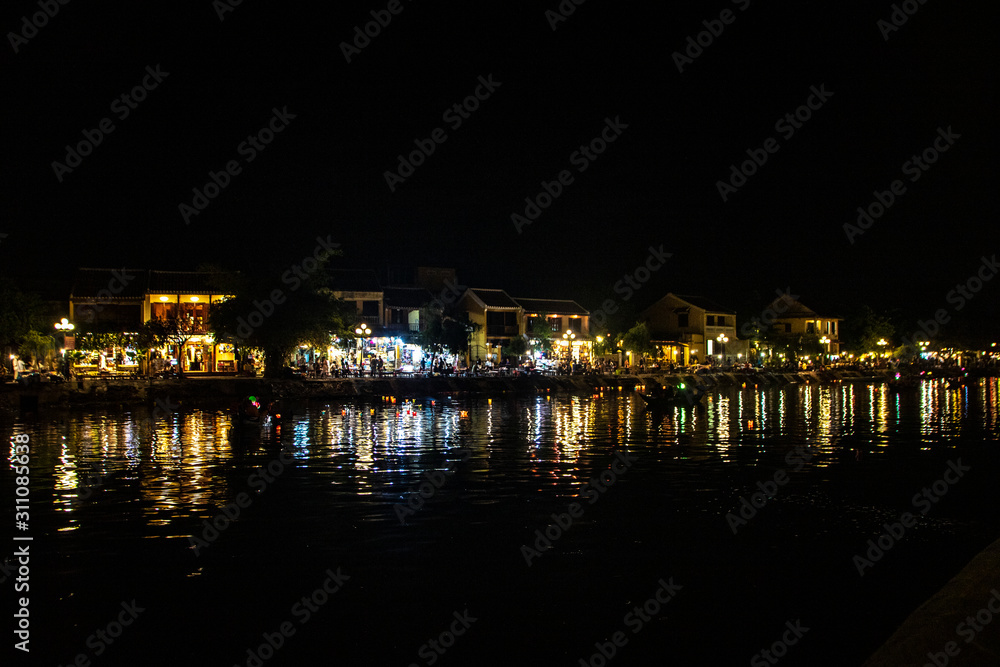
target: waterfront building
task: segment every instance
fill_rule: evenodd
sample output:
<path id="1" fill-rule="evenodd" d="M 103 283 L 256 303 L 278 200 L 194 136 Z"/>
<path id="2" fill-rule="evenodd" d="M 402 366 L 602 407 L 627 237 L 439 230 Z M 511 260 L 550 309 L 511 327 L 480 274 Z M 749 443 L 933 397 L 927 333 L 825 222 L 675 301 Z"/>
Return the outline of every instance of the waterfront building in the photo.
<path id="1" fill-rule="evenodd" d="M 667 294 L 640 313 L 640 320 L 647 323 L 651 333 L 652 343 L 657 346 L 660 359 L 679 365 L 707 363 L 711 357 L 717 362 L 737 362 L 746 358 L 747 350 L 746 342 L 738 339 L 736 331 L 736 312 L 701 296 Z"/>
<path id="2" fill-rule="evenodd" d="M 469 321 L 480 326 L 470 336 L 470 361 L 480 360 L 485 361 L 490 360 L 497 363 L 503 359 L 502 350 L 515 337 L 523 334 L 524 309 L 502 289 L 467 288 L 458 301 L 458 307 L 468 315 Z"/>
<path id="3" fill-rule="evenodd" d="M 765 307 L 764 313 L 771 322 L 771 331 L 779 336 L 797 339 L 804 336 L 816 337 L 827 355 L 835 357 L 840 355 L 840 323 L 842 318 L 830 315 L 821 315 L 788 294 L 783 294 Z"/>
<path id="4" fill-rule="evenodd" d="M 557 299 L 542 299 L 516 297 L 512 299 L 522 308 L 523 316 L 520 331 L 531 338 L 532 331 L 538 331 L 540 327 L 547 331 L 551 340 L 551 347 L 549 351 L 553 359 L 560 361 L 570 361 L 574 363 L 586 362 L 592 360 L 592 339 L 589 332 L 589 312 L 573 300 Z"/>
<path id="5" fill-rule="evenodd" d="M 186 272 L 131 269 L 105 269 L 83 268 L 78 270 L 70 295 L 70 320 L 86 330 L 97 333 L 113 332 L 133 335 L 148 320 L 157 320 L 171 324 L 176 332 L 169 344 L 150 353 L 172 366 L 179 366 L 183 372 L 198 374 L 228 374 L 236 372 L 234 350 L 230 344 L 217 344 L 208 330 L 208 318 L 211 307 L 229 297 L 216 286 L 218 275 L 210 272 Z M 144 372 L 144 359 L 128 344 L 88 354 L 76 364 L 75 371 L 80 375 L 105 372 Z"/>

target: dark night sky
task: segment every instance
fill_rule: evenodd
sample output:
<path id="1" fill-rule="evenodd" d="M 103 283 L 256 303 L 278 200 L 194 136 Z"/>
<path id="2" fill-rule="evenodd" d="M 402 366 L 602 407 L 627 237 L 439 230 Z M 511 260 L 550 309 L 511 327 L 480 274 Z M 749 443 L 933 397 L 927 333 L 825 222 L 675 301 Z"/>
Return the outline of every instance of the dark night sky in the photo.
<path id="1" fill-rule="evenodd" d="M 998 252 L 995 10 L 970 1 L 926 3 L 886 42 L 875 23 L 892 13 L 891 2 L 804 3 L 718 0 L 671 6 L 589 0 L 552 31 L 544 14 L 559 2 L 441 3 L 402 0 L 403 10 L 348 65 L 339 46 L 385 2 L 316 4 L 243 2 L 220 21 L 210 1 L 193 3 L 69 3 L 14 54 L 8 38 L 1 52 L 6 95 L 0 257 L 4 270 L 68 280 L 76 266 L 130 266 L 185 270 L 204 262 L 246 265 L 261 256 L 302 257 L 312 252 L 316 234 L 330 235 L 345 248 L 341 265 L 382 269 L 386 264 L 455 266 L 463 283 L 504 288 L 514 295 L 576 298 L 592 309 L 614 294 L 614 282 L 644 261 L 651 244 L 674 255 L 635 297 L 642 304 L 668 291 L 703 294 L 737 309 L 753 295 L 789 285 L 806 302 L 843 310 L 861 301 L 927 316 L 945 304 L 946 292 L 975 273 L 982 255 Z M 901 165 L 950 125 L 962 137 L 852 245 L 841 226 L 902 174 Z M 575 180 L 534 223 L 517 234 L 509 216 L 566 168 Z M 177 207 L 233 158 L 244 170 L 187 226 Z M 107 116 L 116 129 L 60 184 L 50 164 Z M 382 174 L 439 126 L 449 138 L 393 193 Z M 724 204 L 715 184 L 770 136 L 781 148 Z M 736 18 L 681 74 L 670 56 L 725 8 Z M 570 162 L 570 154 L 601 131 L 605 117 L 619 117 L 629 128 L 582 174 Z M 236 148 L 283 106 L 297 118 L 250 164 Z M 775 121 L 805 102 L 811 86 L 824 84 L 834 95 L 788 140 L 775 131 Z M 109 107 L 157 64 L 170 75 L 123 121 Z M 454 131 L 442 112 L 474 91 L 478 77 L 490 75 L 502 85 Z M 995 316 L 999 284 L 989 283 L 965 311 L 983 320 Z M 21 1 L 5 5 L 0 22 L 6 34 L 38 6 Z"/>

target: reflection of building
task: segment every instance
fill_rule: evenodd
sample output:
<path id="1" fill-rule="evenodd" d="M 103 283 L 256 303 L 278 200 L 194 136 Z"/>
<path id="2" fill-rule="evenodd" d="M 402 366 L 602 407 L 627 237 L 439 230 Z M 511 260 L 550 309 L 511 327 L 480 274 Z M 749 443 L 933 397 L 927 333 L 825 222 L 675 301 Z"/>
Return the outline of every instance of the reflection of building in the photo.
<path id="1" fill-rule="evenodd" d="M 706 362 L 711 355 L 717 358 L 736 360 L 746 356 L 746 341 L 738 341 L 735 325 L 736 313 L 704 297 L 668 294 L 640 313 L 640 319 L 648 324 L 653 344 L 658 347 L 661 357 L 670 362 L 682 365 Z"/>
<path id="2" fill-rule="evenodd" d="M 217 344 L 208 332 L 208 317 L 212 305 L 227 298 L 211 285 L 215 274 L 202 272 L 176 272 L 128 269 L 79 269 L 70 296 L 70 318 L 83 329 L 98 332 L 134 333 L 148 320 L 160 320 L 171 333 L 171 342 L 153 354 L 180 366 L 185 373 L 229 373 L 236 371 L 232 345 Z M 123 350 L 107 350 L 101 362 L 101 353 L 95 353 L 89 363 L 77 363 L 77 373 L 100 370 L 102 363 L 116 370 L 137 371 L 134 351 L 127 347 Z"/>
<path id="3" fill-rule="evenodd" d="M 839 347 L 840 317 L 820 315 L 787 294 L 783 294 L 766 307 L 764 313 L 772 322 L 771 328 L 774 333 L 792 338 L 799 338 L 803 336 L 815 336 L 819 339 L 826 337 L 830 341 L 822 344 L 826 354 L 839 355 Z"/>
<path id="4" fill-rule="evenodd" d="M 530 337 L 533 331 L 538 331 L 540 326 L 552 339 L 553 352 L 558 360 L 571 360 L 575 362 L 589 361 L 591 357 L 592 343 L 589 333 L 589 312 L 573 300 L 549 299 L 516 298 L 512 299 L 523 309 L 523 322 L 521 331 Z"/>

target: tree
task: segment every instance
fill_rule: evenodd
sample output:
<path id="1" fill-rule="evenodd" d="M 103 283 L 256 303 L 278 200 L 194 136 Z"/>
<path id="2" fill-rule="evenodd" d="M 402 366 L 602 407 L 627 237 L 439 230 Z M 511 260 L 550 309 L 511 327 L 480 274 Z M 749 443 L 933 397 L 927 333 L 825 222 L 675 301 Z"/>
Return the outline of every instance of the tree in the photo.
<path id="1" fill-rule="evenodd" d="M 4 277 L 0 279 L 0 346 L 6 349 L 18 349 L 28 332 L 48 330 L 48 325 L 44 322 L 42 302 L 37 295 L 22 292 L 11 279 Z"/>
<path id="2" fill-rule="evenodd" d="M 518 335 L 511 339 L 507 345 L 503 348 L 503 352 L 506 356 L 515 357 L 519 360 L 525 354 L 529 351 L 530 347 L 528 344 L 527 340 L 524 336 Z"/>
<path id="3" fill-rule="evenodd" d="M 329 287 L 330 279 L 326 269 L 330 258 L 341 254 L 327 242 L 325 251 L 315 250 L 311 256 L 296 259 L 295 250 L 278 248 L 264 259 L 257 258 L 242 271 L 222 271 L 213 266 L 214 273 L 211 283 L 215 292 L 234 296 L 212 306 L 209 312 L 208 328 L 218 342 L 232 343 L 236 348 L 257 348 L 264 354 L 264 377 L 280 377 L 286 361 L 299 345 L 305 344 L 326 349 L 334 335 L 346 338 L 355 335 L 347 331 L 357 317 L 354 305 L 336 298 Z M 294 260 L 286 262 L 276 255 L 283 251 L 286 259 Z"/>
<path id="4" fill-rule="evenodd" d="M 548 320 L 548 313 L 540 313 L 534 321 L 527 334 L 531 343 L 530 348 L 544 352 L 548 352 L 552 350 L 552 341 L 553 337 L 551 327 Z"/>
<path id="5" fill-rule="evenodd" d="M 624 349 L 642 356 L 651 354 L 655 351 L 655 347 L 651 341 L 651 333 L 646 322 L 637 323 L 626 332 L 622 337 Z"/>
<path id="6" fill-rule="evenodd" d="M 869 352 L 882 352 L 888 345 L 879 345 L 878 341 L 883 339 L 890 343 L 895 332 L 895 328 L 887 316 L 877 313 L 870 307 L 863 304 L 858 310 L 855 315 L 847 319 L 845 329 L 847 343 L 849 348 L 854 350 L 861 354 Z"/>
<path id="7" fill-rule="evenodd" d="M 271 378 L 279 377 L 287 359 L 299 345 L 304 344 L 325 349 L 330 343 L 332 335 L 347 336 L 347 328 L 355 316 L 354 306 L 338 299 L 327 288 L 298 290 L 287 294 L 280 304 L 270 301 L 269 295 L 274 288 L 248 285 L 239 290 L 240 294 L 212 307 L 209 316 L 209 327 L 218 342 L 229 342 L 242 347 L 256 347 L 264 352 L 264 376 Z"/>
<path id="8" fill-rule="evenodd" d="M 54 349 L 55 341 L 53 337 L 42 334 L 34 330 L 29 330 L 22 338 L 18 349 L 19 353 L 22 357 L 30 355 L 34 362 L 37 369 L 40 362 L 48 356 Z"/>
<path id="9" fill-rule="evenodd" d="M 468 320 L 468 314 L 458 309 L 454 304 L 441 309 L 427 306 L 421 309 L 421 320 L 426 320 L 428 324 L 420 334 L 419 339 L 421 346 L 432 351 L 431 366 L 433 366 L 436 356 L 445 352 L 449 352 L 456 355 L 465 353 L 468 349 L 469 337 L 475 332 L 479 330 L 480 326 Z"/>

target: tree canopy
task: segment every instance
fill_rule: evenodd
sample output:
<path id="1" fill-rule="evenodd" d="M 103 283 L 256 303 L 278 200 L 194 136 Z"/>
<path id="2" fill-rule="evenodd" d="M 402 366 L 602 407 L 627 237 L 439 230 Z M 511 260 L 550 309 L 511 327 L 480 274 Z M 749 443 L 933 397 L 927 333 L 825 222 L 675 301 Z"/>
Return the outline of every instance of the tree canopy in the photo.
<path id="1" fill-rule="evenodd" d="M 324 349 L 331 343 L 331 335 L 346 337 L 356 317 L 355 305 L 336 298 L 328 286 L 329 279 L 325 270 L 326 264 L 333 252 L 329 252 L 324 256 L 309 257 L 299 266 L 271 268 L 261 267 L 245 272 L 219 272 L 215 279 L 215 289 L 234 295 L 211 308 L 209 315 L 209 328 L 218 342 L 229 342 L 240 348 L 255 348 L 264 352 L 264 377 L 279 377 L 286 360 L 300 344 L 305 344 Z"/>

